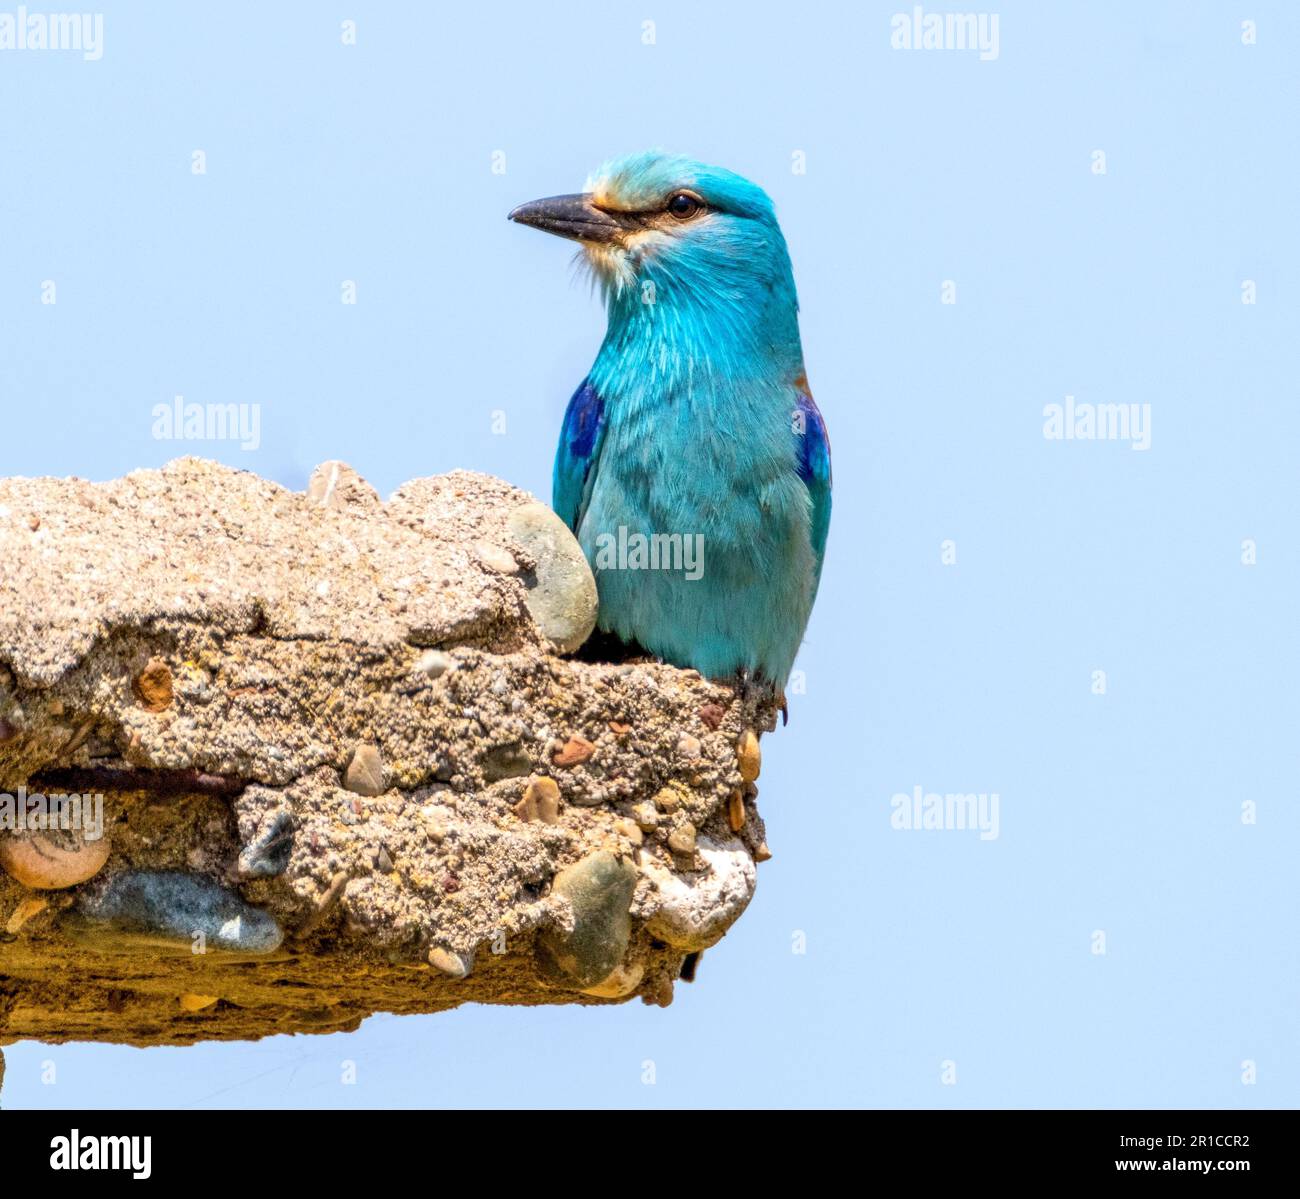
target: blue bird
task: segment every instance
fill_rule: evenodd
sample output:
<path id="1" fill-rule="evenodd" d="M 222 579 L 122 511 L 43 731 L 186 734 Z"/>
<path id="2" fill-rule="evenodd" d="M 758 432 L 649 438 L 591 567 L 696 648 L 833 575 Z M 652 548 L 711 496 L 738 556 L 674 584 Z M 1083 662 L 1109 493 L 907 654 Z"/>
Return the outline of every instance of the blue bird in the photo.
<path id="1" fill-rule="evenodd" d="M 509 219 L 579 242 L 607 307 L 607 332 L 593 366 L 567 406 L 554 468 L 553 507 L 575 533 L 597 576 L 600 628 L 663 659 L 715 679 L 738 676 L 747 684 L 783 689 L 804 634 L 820 579 L 831 512 L 831 466 L 826 429 L 807 383 L 797 319 L 798 305 L 788 251 L 768 195 L 732 171 L 653 151 L 606 163 L 583 193 L 541 199 L 514 209 Z"/>

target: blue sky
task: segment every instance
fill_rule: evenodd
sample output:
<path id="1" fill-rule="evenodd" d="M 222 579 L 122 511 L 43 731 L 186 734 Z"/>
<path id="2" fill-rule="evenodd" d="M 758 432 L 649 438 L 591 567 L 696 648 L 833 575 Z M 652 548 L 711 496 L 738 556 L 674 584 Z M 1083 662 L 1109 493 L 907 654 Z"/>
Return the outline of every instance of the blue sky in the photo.
<path id="1" fill-rule="evenodd" d="M 465 466 L 547 495 L 558 421 L 604 329 L 598 302 L 572 275 L 569 247 L 504 220 L 518 202 L 576 188 L 605 157 L 656 145 L 740 170 L 775 197 L 795 263 L 809 376 L 835 449 L 835 511 L 825 572 L 787 728 L 765 741 L 761 805 L 773 851 L 751 908 L 669 1009 L 465 1009 L 432 1017 L 375 1017 L 354 1035 L 176 1049 L 19 1045 L 7 1049 L 6 1106 L 774 1105 L 1254 1107 L 1300 1104 L 1297 729 L 1297 168 L 1300 12 L 1286 3 L 998 3 L 999 54 L 891 48 L 891 16 L 906 4 L 655 6 L 606 2 L 563 21 L 553 6 L 257 5 L 104 4 L 103 56 L 1 50 L 0 474 L 114 476 L 194 451 L 301 488 L 317 461 L 343 457 L 386 494 L 408 478 Z M 190 402 L 260 404 L 260 447 L 155 440 L 153 409 L 181 394 Z M 999 836 L 891 828 L 892 796 L 922 791 L 998 793 Z M 1046 439 L 1044 407 L 1138 404 L 1151 442 Z"/>

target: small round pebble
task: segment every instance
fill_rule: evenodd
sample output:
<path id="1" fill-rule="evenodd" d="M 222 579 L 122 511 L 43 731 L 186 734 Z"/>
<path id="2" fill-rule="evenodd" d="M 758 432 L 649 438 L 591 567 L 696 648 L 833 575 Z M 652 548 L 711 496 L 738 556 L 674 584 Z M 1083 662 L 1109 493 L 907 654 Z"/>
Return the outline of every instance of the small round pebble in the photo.
<path id="1" fill-rule="evenodd" d="M 580 764 L 590 759 L 595 751 L 595 744 L 580 735 L 575 735 L 569 737 L 565 743 L 552 757 L 553 764 L 560 767 L 568 767 Z"/>
<path id="2" fill-rule="evenodd" d="M 443 947 L 435 947 L 427 954 L 427 960 L 432 967 L 448 977 L 455 979 L 464 979 L 470 972 L 470 964 L 463 956 Z"/>
<path id="3" fill-rule="evenodd" d="M 475 547 L 475 553 L 482 565 L 491 572 L 504 575 L 512 575 L 518 573 L 519 565 L 513 555 L 506 549 L 488 542 L 480 542 Z"/>
<path id="4" fill-rule="evenodd" d="M 664 787 L 659 790 L 654 797 L 653 802 L 658 809 L 667 812 L 671 812 L 677 809 L 681 804 L 681 794 L 672 787 Z"/>
<path id="5" fill-rule="evenodd" d="M 668 847 L 676 854 L 684 856 L 693 855 L 696 847 L 696 830 L 694 825 L 688 822 L 675 829 L 668 837 Z"/>
<path id="6" fill-rule="evenodd" d="M 623 837 L 635 846 L 643 843 L 643 832 L 634 820 L 620 819 L 614 822 L 613 829 L 618 835 Z"/>
<path id="7" fill-rule="evenodd" d="M 171 706 L 174 696 L 172 674 L 167 664 L 160 659 L 152 658 L 133 681 L 134 691 L 142 706 L 149 712 L 160 713 Z"/>
<path id="8" fill-rule="evenodd" d="M 356 747 L 345 773 L 344 784 L 346 789 L 356 794 L 367 797 L 376 797 L 385 793 L 384 766 L 380 751 L 373 745 L 364 742 Z"/>
<path id="9" fill-rule="evenodd" d="M 447 672 L 456 668 L 455 660 L 447 653 L 437 650 L 427 650 L 417 660 L 414 667 L 414 672 L 423 674 L 432 679 L 437 679 Z"/>
<path id="10" fill-rule="evenodd" d="M 560 791 L 554 780 L 548 777 L 541 777 L 531 780 L 526 787 L 523 795 L 513 809 L 520 819 L 526 821 L 540 821 L 547 824 L 555 824 L 559 821 L 560 801 Z"/>
<path id="11" fill-rule="evenodd" d="M 0 866 L 13 878 L 27 887 L 42 890 L 57 890 L 75 886 L 88 880 L 98 873 L 108 860 L 112 848 L 107 837 L 87 841 L 79 831 L 70 830 L 19 835 L 0 835 Z"/>

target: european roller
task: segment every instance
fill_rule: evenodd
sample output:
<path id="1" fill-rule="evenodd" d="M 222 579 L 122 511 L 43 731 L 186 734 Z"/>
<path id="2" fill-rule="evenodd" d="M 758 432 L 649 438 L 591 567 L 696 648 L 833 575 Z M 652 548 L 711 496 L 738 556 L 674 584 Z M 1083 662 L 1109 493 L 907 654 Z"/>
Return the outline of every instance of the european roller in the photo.
<path id="1" fill-rule="evenodd" d="M 672 664 L 781 691 L 789 676 L 818 590 L 831 512 L 830 450 L 825 425 L 809 390 L 798 327 L 798 304 L 787 247 L 768 195 L 730 170 L 651 151 L 608 162 L 583 192 L 539 200 L 514 209 L 509 219 L 577 241 L 600 287 L 607 311 L 607 331 L 592 368 L 567 405 L 554 467 L 552 505 L 576 535 L 597 577 L 600 628 Z"/>

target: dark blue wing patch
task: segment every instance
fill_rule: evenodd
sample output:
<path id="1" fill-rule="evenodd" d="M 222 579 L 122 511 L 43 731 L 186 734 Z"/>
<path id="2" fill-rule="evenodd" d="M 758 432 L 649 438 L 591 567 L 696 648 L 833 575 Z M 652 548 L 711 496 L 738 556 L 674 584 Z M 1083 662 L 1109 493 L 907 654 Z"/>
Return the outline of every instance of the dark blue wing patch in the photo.
<path id="1" fill-rule="evenodd" d="M 588 380 L 584 380 L 572 396 L 565 414 L 555 461 L 553 480 L 553 509 L 575 533 L 585 511 L 592 473 L 599 454 L 599 445 L 604 428 L 605 408 L 603 400 Z"/>
<path id="2" fill-rule="evenodd" d="M 569 452 L 577 458 L 590 458 L 603 417 L 604 406 L 598 394 L 589 382 L 584 381 L 572 397 L 567 410 L 562 432 L 569 445 Z"/>
<path id="3" fill-rule="evenodd" d="M 822 479 L 829 485 L 831 477 L 829 441 L 825 425 L 820 413 L 811 396 L 802 394 L 797 397 L 797 406 L 799 443 L 798 470 L 800 478 L 807 484 L 815 478 Z"/>
<path id="4" fill-rule="evenodd" d="M 816 559 L 817 577 L 819 581 L 830 521 L 832 473 L 829 440 L 825 424 L 811 395 L 800 393 L 797 398 L 793 424 L 797 443 L 796 465 L 799 476 L 808 488 L 812 504 L 810 536 Z"/>

